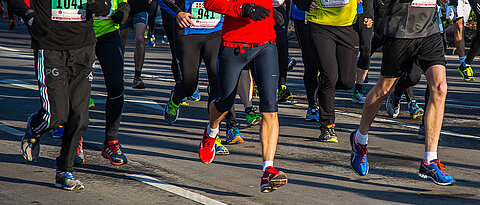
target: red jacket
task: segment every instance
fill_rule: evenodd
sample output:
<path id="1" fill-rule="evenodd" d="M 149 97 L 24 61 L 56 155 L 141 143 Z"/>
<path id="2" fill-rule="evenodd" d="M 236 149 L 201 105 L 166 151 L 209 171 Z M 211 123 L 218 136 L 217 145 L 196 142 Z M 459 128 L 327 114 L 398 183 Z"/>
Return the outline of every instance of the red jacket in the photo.
<path id="1" fill-rule="evenodd" d="M 225 14 L 222 31 L 222 41 L 245 43 L 263 43 L 267 41 L 273 40 L 277 37 L 274 29 L 273 8 L 273 1 L 271 0 L 204 0 L 205 9 L 218 13 Z M 242 17 L 242 11 L 241 7 L 243 3 L 254 3 L 270 10 L 269 16 L 265 19 L 256 22 L 247 17 Z"/>

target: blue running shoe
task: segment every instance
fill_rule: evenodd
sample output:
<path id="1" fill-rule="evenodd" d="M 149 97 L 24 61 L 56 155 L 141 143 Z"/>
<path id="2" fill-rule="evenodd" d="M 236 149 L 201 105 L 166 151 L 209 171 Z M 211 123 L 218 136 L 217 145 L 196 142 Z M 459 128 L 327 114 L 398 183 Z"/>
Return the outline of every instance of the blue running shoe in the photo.
<path id="1" fill-rule="evenodd" d="M 175 123 L 179 115 L 179 109 L 180 105 L 175 105 L 175 103 L 173 101 L 174 90 L 172 89 L 168 104 L 165 106 L 164 111 L 164 116 L 165 120 L 168 124 L 172 124 Z"/>
<path id="2" fill-rule="evenodd" d="M 74 191 L 84 189 L 84 184 L 77 179 L 76 179 L 72 172 L 68 172 L 56 171 L 56 180 L 55 187 L 64 189 L 65 190 Z"/>
<path id="3" fill-rule="evenodd" d="M 416 119 L 418 116 L 423 115 L 424 111 L 417 103 L 415 100 L 412 100 L 412 101 L 408 103 L 408 107 L 410 115 L 411 115 L 412 119 Z"/>
<path id="4" fill-rule="evenodd" d="M 314 122 L 320 121 L 319 120 L 318 107 L 316 105 L 313 107 L 308 107 L 307 113 L 306 116 L 305 121 Z"/>
<path id="5" fill-rule="evenodd" d="M 196 102 L 201 100 L 201 96 L 199 92 L 199 91 L 198 87 L 193 94 L 191 94 L 193 95 L 189 97 L 190 100 Z"/>
<path id="6" fill-rule="evenodd" d="M 31 122 L 36 113 L 30 115 L 27 122 L 27 129 L 21 141 L 21 151 L 23 156 L 28 162 L 32 162 L 36 161 L 39 156 L 40 150 L 40 135 L 32 133 Z"/>
<path id="7" fill-rule="evenodd" d="M 428 178 L 432 179 L 435 184 L 445 186 L 450 185 L 454 185 L 456 181 L 453 178 L 453 177 L 448 174 L 444 171 L 445 167 L 443 164 L 441 164 L 439 159 L 437 159 L 428 164 L 423 159 L 422 162 L 421 162 L 418 175 L 423 178 Z"/>
<path id="8" fill-rule="evenodd" d="M 350 137 L 350 141 L 352 149 L 351 158 L 351 166 L 354 171 L 360 176 L 364 176 L 368 174 L 369 168 L 367 158 L 367 153 L 368 153 L 367 149 L 367 145 L 358 145 L 355 139 L 355 135 L 356 131 L 355 131 L 351 133 Z"/>
<path id="9" fill-rule="evenodd" d="M 65 126 L 59 126 L 59 127 L 54 129 L 53 131 L 52 138 L 57 139 L 61 139 L 63 137 L 64 127 Z"/>
<path id="10" fill-rule="evenodd" d="M 244 141 L 241 135 L 237 126 L 230 126 L 227 128 L 226 135 L 226 143 L 230 145 L 231 144 L 239 144 L 244 143 Z"/>

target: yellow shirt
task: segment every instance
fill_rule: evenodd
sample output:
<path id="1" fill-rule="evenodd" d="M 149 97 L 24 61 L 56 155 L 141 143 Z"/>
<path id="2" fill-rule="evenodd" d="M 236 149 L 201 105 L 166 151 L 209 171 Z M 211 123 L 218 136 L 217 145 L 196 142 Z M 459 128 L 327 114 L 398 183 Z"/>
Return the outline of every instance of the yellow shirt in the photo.
<path id="1" fill-rule="evenodd" d="M 311 12 L 306 12 L 306 16 L 305 18 L 307 21 L 322 25 L 337 26 L 349 26 L 353 25 L 357 12 L 357 0 L 314 0 L 320 5 Z"/>

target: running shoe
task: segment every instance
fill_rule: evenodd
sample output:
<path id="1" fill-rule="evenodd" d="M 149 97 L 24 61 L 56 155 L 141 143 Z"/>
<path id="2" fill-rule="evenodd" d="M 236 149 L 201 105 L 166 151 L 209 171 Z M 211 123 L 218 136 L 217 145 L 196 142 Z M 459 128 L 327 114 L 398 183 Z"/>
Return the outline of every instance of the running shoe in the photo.
<path id="1" fill-rule="evenodd" d="M 85 158 L 83 150 L 83 138 L 82 136 L 77 147 L 77 155 L 75 159 L 74 160 L 74 164 L 77 165 L 81 165 L 85 163 Z"/>
<path id="2" fill-rule="evenodd" d="M 187 99 L 188 98 L 184 98 L 183 100 L 182 98 L 182 101 L 180 105 L 181 106 L 189 106 L 190 105 Z"/>
<path id="3" fill-rule="evenodd" d="M 9 21 L 9 30 L 13 30 L 16 29 L 14 28 L 18 26 L 17 25 L 15 18 L 15 17 Z"/>
<path id="4" fill-rule="evenodd" d="M 190 100 L 196 102 L 201 100 L 201 96 L 199 92 L 199 91 L 198 87 L 193 94 L 191 94 L 193 95 L 189 97 Z"/>
<path id="5" fill-rule="evenodd" d="M 399 98 L 392 93 L 387 99 L 385 104 L 386 106 L 386 110 L 388 115 L 393 118 L 397 118 L 399 114 L 400 110 L 400 103 L 401 97 Z"/>
<path id="6" fill-rule="evenodd" d="M 369 168 L 367 157 L 367 153 L 368 153 L 367 149 L 367 145 L 361 145 L 357 143 L 355 139 L 355 135 L 356 131 L 355 131 L 350 134 L 350 143 L 352 148 L 350 161 L 352 169 L 360 176 L 364 176 L 368 174 Z"/>
<path id="7" fill-rule="evenodd" d="M 417 133 L 417 139 L 420 140 L 425 140 L 425 127 L 424 125 L 420 125 L 419 128 L 418 132 Z"/>
<path id="8" fill-rule="evenodd" d="M 338 143 L 338 139 L 336 135 L 335 128 L 335 124 L 331 124 L 329 125 L 320 127 L 321 133 L 319 137 L 319 141 L 324 142 Z"/>
<path id="9" fill-rule="evenodd" d="M 364 104 L 366 97 L 362 92 L 363 91 L 358 90 L 355 90 L 352 97 L 352 102 L 358 104 Z"/>
<path id="10" fill-rule="evenodd" d="M 221 144 L 221 139 L 217 136 L 215 139 L 215 149 L 216 155 L 229 155 L 229 151 L 225 146 Z"/>
<path id="11" fill-rule="evenodd" d="M 55 179 L 56 179 L 55 187 L 64 189 L 65 190 L 74 191 L 84 189 L 84 187 L 83 183 L 78 180 L 73 174 L 74 173 L 70 172 L 56 171 L 56 175 Z"/>
<path id="12" fill-rule="evenodd" d="M 36 114 L 35 113 L 30 115 L 27 122 L 27 130 L 22 138 L 21 143 L 21 149 L 22 155 L 27 161 L 32 162 L 36 161 L 39 156 L 40 150 L 40 135 L 36 134 L 38 135 L 32 133 L 31 122 L 33 118 Z"/>
<path id="13" fill-rule="evenodd" d="M 118 166 L 120 165 L 127 164 L 128 161 L 126 157 L 121 150 L 121 146 L 118 142 L 118 140 L 110 140 L 112 141 L 107 141 L 107 145 L 105 145 L 105 142 L 101 152 L 101 153 L 104 158 L 109 159 L 111 164 L 114 165 Z"/>
<path id="14" fill-rule="evenodd" d="M 458 69 L 458 70 L 465 81 L 468 81 L 475 80 L 474 76 L 475 74 L 471 66 L 469 65 L 468 65 L 465 67 L 464 68 L 461 64 Z"/>
<path id="15" fill-rule="evenodd" d="M 134 77 L 133 84 L 132 88 L 139 89 L 144 89 L 146 88 L 145 84 L 142 79 L 142 77 L 136 77 L 138 76 Z"/>
<path id="16" fill-rule="evenodd" d="M 227 128 L 226 135 L 226 143 L 230 145 L 231 144 L 239 144 L 244 143 L 242 136 L 239 131 L 238 126 L 230 126 Z"/>
<path id="17" fill-rule="evenodd" d="M 308 107 L 306 116 L 305 121 L 311 122 L 315 122 L 319 121 L 319 117 L 318 108 L 316 104 L 314 107 L 310 107 L 310 106 Z"/>
<path id="18" fill-rule="evenodd" d="M 287 89 L 286 85 L 282 85 L 281 85 L 279 90 L 278 88 L 278 95 L 277 93 L 278 97 L 277 95 L 278 99 L 278 102 L 285 102 L 292 99 L 293 98 L 293 94 Z"/>
<path id="19" fill-rule="evenodd" d="M 180 105 L 175 105 L 175 103 L 173 101 L 174 90 L 172 89 L 168 104 L 165 106 L 164 111 L 164 116 L 165 120 L 168 124 L 172 124 L 175 123 L 179 115 L 179 109 Z"/>
<path id="20" fill-rule="evenodd" d="M 289 71 L 293 70 L 294 66 L 298 63 L 297 62 L 295 59 L 288 57 L 289 61 L 287 69 Z"/>
<path id="21" fill-rule="evenodd" d="M 89 101 L 89 109 L 93 109 L 95 106 L 95 104 L 92 98 L 90 98 Z"/>
<path id="22" fill-rule="evenodd" d="M 408 103 L 408 107 L 410 115 L 413 118 L 411 119 L 415 119 L 419 116 L 423 115 L 424 111 L 417 103 L 416 100 L 413 100 Z"/>
<path id="23" fill-rule="evenodd" d="M 428 178 L 432 179 L 435 184 L 445 186 L 450 185 L 454 185 L 456 181 L 449 174 L 444 171 L 446 167 L 441 163 L 439 159 L 437 159 L 427 164 L 424 159 L 423 159 L 420 165 L 419 171 L 418 175 L 423 178 L 427 179 Z"/>
<path id="24" fill-rule="evenodd" d="M 261 122 L 262 118 L 261 116 L 256 114 L 255 111 L 259 108 L 255 107 L 248 107 L 246 108 L 245 109 L 246 114 L 245 116 L 247 124 L 247 127 L 249 127 L 257 125 Z"/>
<path id="25" fill-rule="evenodd" d="M 261 179 L 261 192 L 266 193 L 272 192 L 276 190 L 278 188 L 283 186 L 287 184 L 287 177 L 285 173 L 281 171 L 277 171 L 273 166 L 268 166 L 270 167 L 267 167 Z"/>
<path id="26" fill-rule="evenodd" d="M 152 37 L 149 38 L 149 40 L 148 45 L 152 47 L 155 47 L 156 46 L 155 41 L 155 37 L 153 34 Z"/>
<path id="27" fill-rule="evenodd" d="M 215 136 L 215 138 L 210 137 L 206 132 L 207 129 L 205 127 L 203 138 L 199 146 L 199 157 L 202 162 L 206 164 L 207 164 L 211 163 L 214 159 L 216 151 L 215 149 L 216 139 L 217 136 Z"/>
<path id="28" fill-rule="evenodd" d="M 63 137 L 64 127 L 65 126 L 61 126 L 60 124 L 60 126 L 54 129 L 53 131 L 52 138 L 57 139 L 61 139 Z"/>

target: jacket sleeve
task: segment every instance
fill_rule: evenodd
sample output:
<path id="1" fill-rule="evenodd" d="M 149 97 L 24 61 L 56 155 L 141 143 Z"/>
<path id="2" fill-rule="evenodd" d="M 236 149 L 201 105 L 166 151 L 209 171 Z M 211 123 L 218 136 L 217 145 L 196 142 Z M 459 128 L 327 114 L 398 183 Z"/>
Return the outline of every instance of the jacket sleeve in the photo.
<path id="1" fill-rule="evenodd" d="M 172 0 L 156 0 L 157 2 L 160 6 L 162 8 L 170 14 L 171 16 L 176 17 L 176 13 L 177 14 L 183 11 L 176 5 L 175 4 Z"/>
<path id="2" fill-rule="evenodd" d="M 226 15 L 233 17 L 241 17 L 242 15 L 242 9 L 241 7 L 243 3 L 247 3 L 242 0 L 230 0 L 232 1 L 226 0 L 204 0 L 204 5 L 206 9 L 214 12 Z"/>
<path id="3" fill-rule="evenodd" d="M 18 16 L 20 17 L 24 17 L 26 14 L 27 10 L 31 9 L 27 6 L 27 4 L 22 0 L 7 0 L 8 7 Z"/>
<path id="4" fill-rule="evenodd" d="M 293 0 L 293 2 L 297 7 L 298 8 L 301 10 L 308 12 L 310 8 L 310 4 L 314 1 L 312 0 Z"/>
<path id="5" fill-rule="evenodd" d="M 374 13 L 373 4 L 374 6 L 374 0 L 363 0 L 364 17 L 365 18 L 369 18 L 373 19 Z"/>

